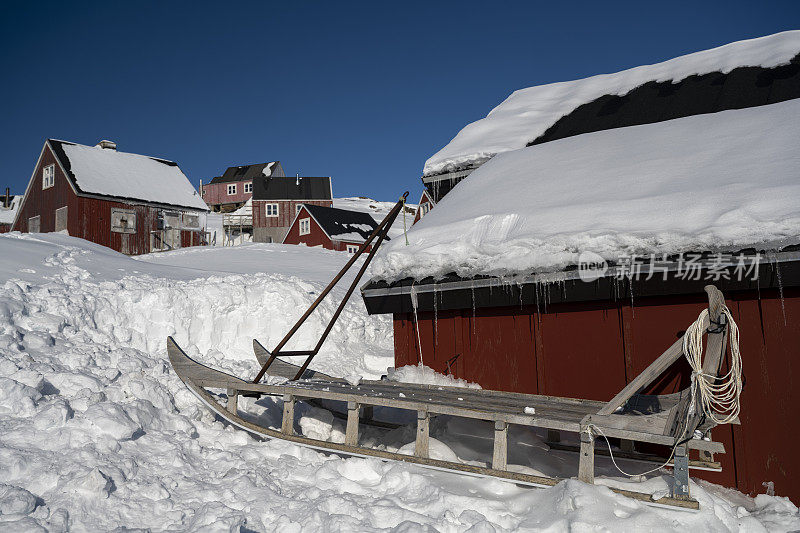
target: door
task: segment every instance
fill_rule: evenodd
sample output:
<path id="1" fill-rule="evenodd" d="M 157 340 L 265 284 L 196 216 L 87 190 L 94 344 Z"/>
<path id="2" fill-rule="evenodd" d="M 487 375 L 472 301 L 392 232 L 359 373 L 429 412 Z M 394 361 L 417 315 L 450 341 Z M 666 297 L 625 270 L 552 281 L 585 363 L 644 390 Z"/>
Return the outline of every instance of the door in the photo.
<path id="1" fill-rule="evenodd" d="M 40 216 L 36 216 L 28 219 L 28 233 L 40 233 Z"/>

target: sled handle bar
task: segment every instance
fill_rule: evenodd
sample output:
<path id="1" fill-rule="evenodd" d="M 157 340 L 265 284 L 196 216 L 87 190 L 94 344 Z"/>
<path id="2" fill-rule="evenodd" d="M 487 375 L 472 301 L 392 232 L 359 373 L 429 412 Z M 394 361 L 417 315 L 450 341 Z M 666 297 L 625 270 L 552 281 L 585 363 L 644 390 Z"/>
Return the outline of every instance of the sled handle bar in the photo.
<path id="1" fill-rule="evenodd" d="M 257 384 L 278 355 L 307 355 L 307 359 L 292 380 L 299 380 L 314 357 L 319 351 L 360 280 L 381 244 L 386 237 L 391 226 L 404 205 L 409 193 L 407 190 L 400 198 L 383 220 L 373 231 L 367 239 L 327 286 L 273 350 L 270 356 L 252 382 Z M 377 237 L 376 242 L 336 310 L 313 350 L 305 351 L 288 351 L 281 353 L 281 350 L 328 294 L 366 249 Z"/>

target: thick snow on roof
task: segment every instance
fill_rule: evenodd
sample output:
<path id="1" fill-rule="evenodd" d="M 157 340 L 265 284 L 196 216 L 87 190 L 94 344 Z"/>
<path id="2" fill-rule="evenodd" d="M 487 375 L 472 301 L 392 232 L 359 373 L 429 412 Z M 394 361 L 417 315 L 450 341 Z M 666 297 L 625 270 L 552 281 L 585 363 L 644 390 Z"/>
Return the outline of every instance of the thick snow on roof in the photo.
<path id="1" fill-rule="evenodd" d="M 501 275 L 558 270 L 577 263 L 580 252 L 593 251 L 608 259 L 618 259 L 622 255 L 740 248 L 761 243 L 766 250 L 797 242 L 800 235 L 800 161 L 800 98 L 776 104 L 683 118 L 665 122 L 597 132 L 541 144 L 498 155 L 469 176 L 408 232 L 410 247 L 401 240 L 392 241 L 374 260 L 373 275 L 390 281 L 407 277 L 442 276 L 453 271 L 462 276 L 485 274 Z"/>
<path id="2" fill-rule="evenodd" d="M 333 198 L 333 207 L 343 209 L 354 211 L 360 211 L 369 213 L 377 223 L 381 223 L 394 206 L 396 202 L 388 201 L 377 201 L 373 199 L 364 197 Z M 411 227 L 416 213 L 417 205 L 405 203 L 406 211 L 398 215 L 388 233 L 390 239 L 401 237 L 406 229 Z"/>
<path id="3" fill-rule="evenodd" d="M 16 214 L 19 209 L 22 202 L 23 196 L 21 195 L 17 195 L 12 198 L 8 208 L 3 208 L 0 202 L 0 224 L 13 224 L 16 216 Z"/>
<path id="4" fill-rule="evenodd" d="M 209 209 L 177 165 L 173 163 L 141 155 L 64 142 L 59 143 L 69 161 L 70 169 L 79 188 L 84 192 L 205 210 Z"/>
<path id="5" fill-rule="evenodd" d="M 612 74 L 599 75 L 584 79 L 532 87 L 516 91 L 490 112 L 488 116 L 464 127 L 452 141 L 428 160 L 424 168 L 424 175 L 436 174 L 473 163 L 479 164 L 499 153 L 522 148 L 542 134 L 561 118 L 580 106 L 605 95 L 623 95 L 635 88 L 651 81 L 662 82 L 668 81 L 677 82 L 692 75 L 719 72 L 727 73 L 737 67 L 756 66 L 771 68 L 787 63 L 800 52 L 800 29 L 776 34 L 756 39 L 736 42 L 720 47 L 683 56 L 658 64 L 642 66 Z"/>

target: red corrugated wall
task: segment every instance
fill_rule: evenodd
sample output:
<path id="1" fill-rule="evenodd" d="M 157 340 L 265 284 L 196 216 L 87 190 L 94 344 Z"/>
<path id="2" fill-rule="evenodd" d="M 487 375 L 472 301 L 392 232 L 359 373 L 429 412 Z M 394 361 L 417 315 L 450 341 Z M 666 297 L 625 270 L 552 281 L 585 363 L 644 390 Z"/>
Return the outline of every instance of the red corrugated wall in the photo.
<path id="1" fill-rule="evenodd" d="M 450 359 L 453 374 L 491 389 L 603 400 L 608 400 L 674 342 L 707 304 L 704 295 L 646 298 L 629 301 L 556 304 L 538 310 L 534 307 L 512 307 L 463 310 L 419 313 L 419 332 L 424 363 L 443 373 Z M 795 450 L 795 443 L 800 442 L 800 431 L 795 410 L 800 401 L 797 383 L 800 377 L 800 289 L 790 288 L 782 297 L 777 290 L 748 291 L 726 294 L 728 304 L 740 329 L 745 382 L 740 426 L 720 426 L 713 431 L 714 438 L 724 444 L 728 453 L 717 457 L 723 463 L 723 473 L 692 471 L 694 475 L 753 494 L 764 491 L 762 482 L 774 481 L 776 492 L 800 502 L 800 482 L 796 481 L 800 466 L 800 457 Z M 402 366 L 420 361 L 412 313 L 394 316 L 395 365 Z M 688 365 L 681 360 L 647 392 L 673 392 L 689 385 Z"/>

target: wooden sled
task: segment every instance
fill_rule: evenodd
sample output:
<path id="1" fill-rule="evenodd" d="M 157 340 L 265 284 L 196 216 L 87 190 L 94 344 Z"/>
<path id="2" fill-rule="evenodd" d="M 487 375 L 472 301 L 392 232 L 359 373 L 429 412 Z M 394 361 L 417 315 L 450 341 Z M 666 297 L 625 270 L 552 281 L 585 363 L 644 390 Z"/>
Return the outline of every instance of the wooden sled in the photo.
<path id="1" fill-rule="evenodd" d="M 463 388 L 419 385 L 384 381 L 365 381 L 355 384 L 309 369 L 310 362 L 318 352 L 404 203 L 406 193 L 304 314 L 271 352 L 254 340 L 254 353 L 263 367 L 253 381 L 246 381 L 203 365 L 189 358 L 171 337 L 166 340 L 169 359 L 176 373 L 192 392 L 216 414 L 238 427 L 261 436 L 286 440 L 325 451 L 408 462 L 439 469 L 479 476 L 489 476 L 535 486 L 553 486 L 561 479 L 523 473 L 508 465 L 508 424 L 547 429 L 552 446 L 557 449 L 570 448 L 559 443 L 560 431 L 580 434 L 578 479 L 594 484 L 594 463 L 595 443 L 596 436 L 620 439 L 620 449 L 613 455 L 653 462 L 673 468 L 671 495 L 657 499 L 647 493 L 611 488 L 615 492 L 651 504 L 698 510 L 700 504 L 689 495 L 689 468 L 720 470 L 712 455 L 725 452 L 723 444 L 695 437 L 695 431 L 708 436 L 712 426 L 701 415 L 702 411 L 690 389 L 669 395 L 649 396 L 640 393 L 684 353 L 680 338 L 609 402 Z M 494 422 L 494 443 L 491 464 L 484 467 L 434 459 L 429 457 L 429 436 L 430 418 L 437 415 L 448 415 Z M 360 445 L 359 424 L 373 422 L 370 413 L 376 406 L 416 412 L 416 438 L 413 456 Z M 309 350 L 282 350 L 296 331 L 374 240 L 374 245 L 314 348 Z M 346 406 L 345 444 L 312 439 L 295 433 L 295 405 L 298 400 L 329 408 L 331 402 Z M 708 332 L 703 374 L 717 376 L 726 348 L 725 304 L 722 292 L 708 285 L 709 313 L 701 329 Z M 247 414 L 239 409 L 238 396 L 280 396 L 284 402 L 281 428 L 262 427 L 247 420 Z M 673 450 L 669 459 L 636 453 L 633 447 L 635 442 L 663 445 Z M 278 384 L 260 383 L 266 374 L 284 377 L 289 381 Z M 284 361 L 278 357 L 307 357 L 301 367 Z M 224 405 L 211 393 L 206 389 L 222 389 L 225 393 Z M 689 450 L 699 450 L 699 460 L 689 460 Z"/>
<path id="2" fill-rule="evenodd" d="M 417 385 L 384 381 L 368 381 L 353 385 L 341 380 L 322 379 L 323 374 L 275 385 L 249 382 L 205 366 L 189 358 L 170 336 L 167 341 L 169 359 L 178 376 L 211 410 L 234 425 L 261 436 L 282 439 L 330 452 L 408 462 L 445 470 L 481 476 L 489 476 L 535 486 L 552 486 L 562 480 L 514 471 L 507 463 L 507 440 L 509 423 L 546 429 L 550 432 L 573 432 L 581 435 L 578 478 L 588 483 L 594 483 L 595 437 L 600 434 L 627 442 L 651 443 L 674 448 L 672 494 L 656 500 L 651 494 L 614 488 L 610 490 L 643 502 L 698 510 L 698 502 L 689 496 L 689 468 L 720 469 L 712 454 L 725 452 L 721 443 L 694 438 L 694 430 L 711 431 L 699 416 L 687 416 L 693 399 L 688 390 L 664 396 L 647 396 L 638 394 L 683 354 L 680 338 L 609 402 L 463 388 Z M 495 427 L 492 466 L 482 467 L 429 458 L 429 417 L 438 414 L 492 421 Z M 359 441 L 360 410 L 371 405 L 416 411 L 417 423 L 414 455 L 407 455 L 362 446 Z M 325 400 L 345 402 L 347 406 L 346 442 L 342 444 L 312 439 L 295 433 L 295 402 L 310 400 Z M 284 400 L 281 428 L 263 427 L 248 421 L 238 409 L 238 395 L 278 395 Z M 705 367 L 717 372 L 724 353 L 727 325 L 719 319 L 724 300 L 720 291 L 709 285 L 710 319 L 722 326 L 708 333 Z M 224 405 L 206 389 L 222 389 L 227 393 Z M 699 451 L 703 459 L 690 461 L 687 454 L 693 449 Z M 618 453 L 635 459 L 635 452 Z"/>

